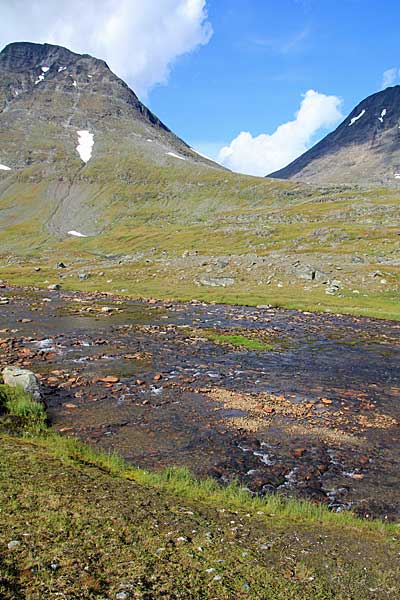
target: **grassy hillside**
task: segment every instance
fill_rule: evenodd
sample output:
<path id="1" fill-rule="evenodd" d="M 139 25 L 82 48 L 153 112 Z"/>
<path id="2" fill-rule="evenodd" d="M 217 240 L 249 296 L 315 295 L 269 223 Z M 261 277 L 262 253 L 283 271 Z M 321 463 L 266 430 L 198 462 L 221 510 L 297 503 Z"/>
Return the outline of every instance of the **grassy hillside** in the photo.
<path id="1" fill-rule="evenodd" d="M 99 289 L 123 294 L 257 304 L 272 304 L 316 310 L 327 310 L 399 318 L 399 190 L 391 187 L 371 190 L 355 186 L 315 187 L 305 184 L 232 174 L 194 151 L 168 129 L 140 103 L 136 95 L 99 60 L 55 46 L 19 43 L 7 47 L 0 55 L 0 163 L 11 170 L 0 170 L 0 277 L 14 283 L 46 286 L 61 278 L 65 289 Z M 84 164 L 77 151 L 79 130 L 87 130 L 94 136 L 91 160 Z M 68 265 L 62 273 L 56 270 L 57 261 Z M 44 76 L 39 66 L 45 62 L 49 69 Z M 71 229 L 88 237 L 71 237 Z M 82 281 L 79 273 L 91 274 Z M 345 126 L 346 136 L 354 131 Z M 382 125 L 374 118 L 374 128 Z M 39 72 L 43 80 L 36 85 Z"/>
<path id="2" fill-rule="evenodd" d="M 135 296 L 186 299 L 198 298 L 211 301 L 256 304 L 277 304 L 281 306 L 398 318 L 399 281 L 400 277 L 398 216 L 400 195 L 394 190 L 363 190 L 355 188 L 319 188 L 238 175 L 171 157 L 164 158 L 168 164 L 157 165 L 132 154 L 119 157 L 119 162 L 106 158 L 90 161 L 87 166 L 46 180 L 38 165 L 13 175 L 2 175 L 0 186 L 0 246 L 1 250 L 0 277 L 12 283 L 46 286 L 60 279 L 64 289 L 102 290 Z M 70 228 L 86 234 L 87 238 L 74 238 L 65 234 Z M 60 260 L 67 265 L 67 270 L 57 271 L 56 265 Z M 81 272 L 89 273 L 90 278 L 82 281 L 78 277 Z"/>
<path id="3" fill-rule="evenodd" d="M 333 514 L 318 506 L 296 501 L 285 502 L 277 497 L 256 500 L 234 486 L 224 489 L 209 481 L 195 482 L 187 471 L 174 469 L 155 475 L 128 466 L 115 456 L 97 454 L 75 441 L 52 435 L 46 431 L 42 413 L 22 395 L 1 386 L 0 397 L 4 412 L 0 425 L 0 480 L 0 505 L 2 520 L 0 535 L 0 596 L 6 600 L 78 599 L 137 598 L 145 600 L 167 599 L 229 599 L 356 600 L 395 598 L 400 590 L 398 526 L 360 520 L 349 514 Z"/>

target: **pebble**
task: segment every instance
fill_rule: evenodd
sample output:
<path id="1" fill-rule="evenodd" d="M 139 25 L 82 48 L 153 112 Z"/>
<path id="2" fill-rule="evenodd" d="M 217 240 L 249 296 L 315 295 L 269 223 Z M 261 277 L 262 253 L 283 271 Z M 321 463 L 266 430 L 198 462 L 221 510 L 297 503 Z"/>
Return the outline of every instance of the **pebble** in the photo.
<path id="1" fill-rule="evenodd" d="M 18 540 L 13 540 L 9 542 L 7 546 L 9 550 L 13 550 L 20 546 L 21 542 Z"/>
<path id="2" fill-rule="evenodd" d="M 119 378 L 115 376 L 107 376 L 103 378 L 100 378 L 99 380 L 100 382 L 107 383 L 117 383 L 119 382 Z"/>

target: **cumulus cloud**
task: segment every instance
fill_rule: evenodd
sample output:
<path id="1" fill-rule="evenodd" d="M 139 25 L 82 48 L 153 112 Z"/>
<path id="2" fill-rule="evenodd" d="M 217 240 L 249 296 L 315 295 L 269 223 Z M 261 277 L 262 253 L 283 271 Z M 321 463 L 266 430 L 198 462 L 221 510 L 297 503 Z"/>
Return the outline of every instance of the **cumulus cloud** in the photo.
<path id="1" fill-rule="evenodd" d="M 206 0 L 155 0 L 148 2 L 141 0 L 63 0 L 56 2 L 49 0 L 6 0 L 1 8 L 0 33 L 0 43 L 4 45 L 13 41 L 45 42 L 63 45 L 79 53 L 88 53 L 105 60 L 116 74 L 127 80 L 139 95 L 144 96 L 154 85 L 167 83 L 171 67 L 176 58 L 208 42 L 212 34 L 212 27 L 207 19 Z"/>
<path id="2" fill-rule="evenodd" d="M 381 88 L 384 89 L 391 86 L 395 85 L 398 80 L 400 75 L 400 71 L 398 68 L 394 67 L 386 70 L 383 72 Z"/>
<path id="3" fill-rule="evenodd" d="M 235 171 L 253 175 L 264 176 L 285 166 L 307 150 L 314 136 L 320 129 L 332 127 L 343 117 L 340 110 L 341 99 L 336 96 L 329 96 L 310 89 L 303 97 L 299 110 L 296 114 L 294 120 L 281 125 L 271 134 L 262 134 L 254 137 L 248 132 L 241 132 L 231 143 L 220 150 L 218 158 L 222 164 Z"/>

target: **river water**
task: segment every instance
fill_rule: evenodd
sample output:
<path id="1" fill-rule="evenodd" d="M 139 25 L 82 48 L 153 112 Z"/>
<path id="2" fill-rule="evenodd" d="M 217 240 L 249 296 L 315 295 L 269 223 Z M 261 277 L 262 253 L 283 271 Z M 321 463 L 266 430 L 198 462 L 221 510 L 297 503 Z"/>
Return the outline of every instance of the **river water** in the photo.
<path id="1" fill-rule="evenodd" d="M 158 469 L 171 465 L 189 466 L 196 474 L 213 476 L 224 483 L 237 479 L 256 494 L 275 493 L 306 497 L 328 504 L 334 510 L 352 509 L 362 515 L 398 519 L 400 511 L 399 467 L 400 463 L 400 420 L 399 323 L 388 321 L 275 309 L 189 303 L 138 302 L 102 295 L 3 289 L 0 294 L 10 302 L 0 306 L 0 364 L 21 364 L 40 375 L 51 426 L 65 435 L 75 436 L 101 449 L 115 450 L 140 467 Z M 210 341 L 210 332 L 228 335 L 239 334 L 269 342 L 271 349 L 252 351 Z"/>

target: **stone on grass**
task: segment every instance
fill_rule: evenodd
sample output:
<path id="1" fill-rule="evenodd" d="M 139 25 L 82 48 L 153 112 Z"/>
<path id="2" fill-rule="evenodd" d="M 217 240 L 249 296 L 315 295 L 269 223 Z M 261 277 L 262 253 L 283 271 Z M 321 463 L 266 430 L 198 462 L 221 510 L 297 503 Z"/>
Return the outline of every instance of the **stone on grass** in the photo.
<path id="1" fill-rule="evenodd" d="M 21 387 L 34 401 L 39 402 L 42 400 L 39 381 L 33 372 L 16 366 L 10 366 L 4 368 L 2 372 L 3 380 L 5 384 L 11 387 Z"/>
<path id="2" fill-rule="evenodd" d="M 18 540 L 13 540 L 9 542 L 7 546 L 9 550 L 13 550 L 20 546 L 21 542 Z"/>
<path id="3" fill-rule="evenodd" d="M 215 277 L 203 276 L 199 278 L 198 282 L 200 285 L 212 287 L 225 287 L 230 286 L 234 284 L 234 279 L 229 277 Z"/>

